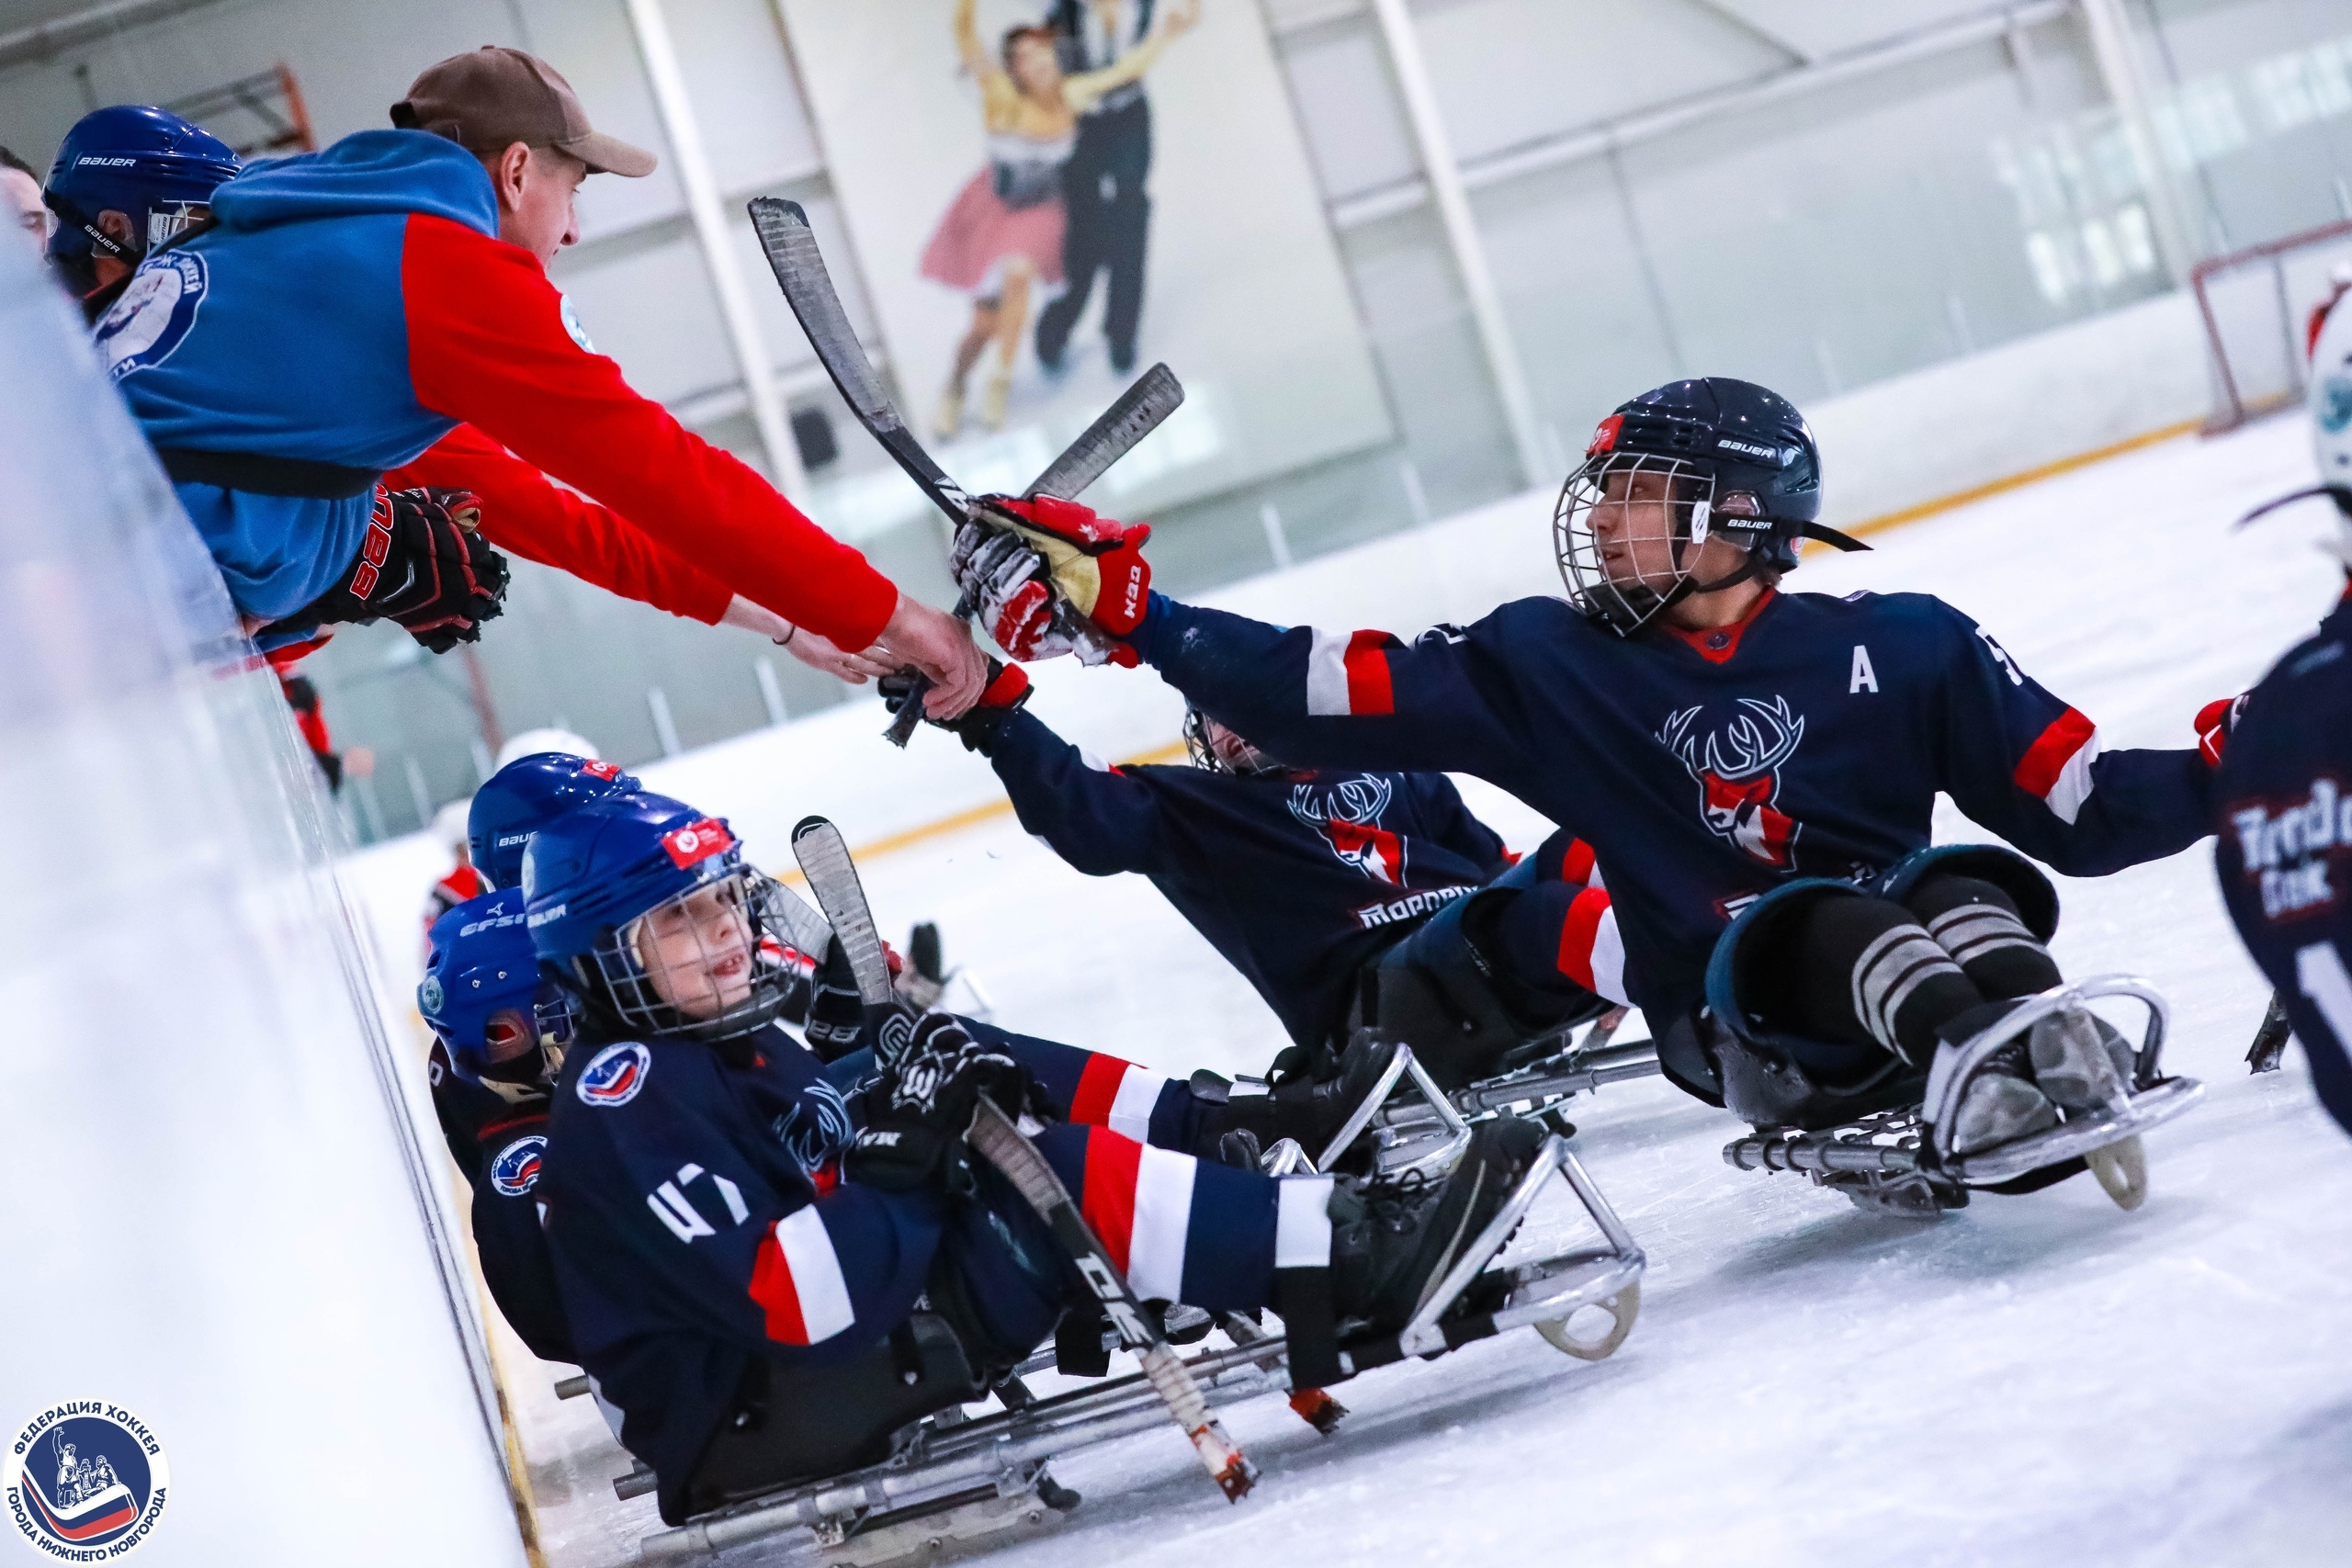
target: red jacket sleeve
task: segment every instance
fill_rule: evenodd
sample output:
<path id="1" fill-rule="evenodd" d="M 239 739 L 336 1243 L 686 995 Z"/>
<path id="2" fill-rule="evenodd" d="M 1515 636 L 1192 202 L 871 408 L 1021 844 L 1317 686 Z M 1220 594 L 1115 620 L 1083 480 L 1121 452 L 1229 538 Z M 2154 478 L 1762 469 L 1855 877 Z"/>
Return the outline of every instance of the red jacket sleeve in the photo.
<path id="1" fill-rule="evenodd" d="M 646 536 L 614 513 L 556 484 L 469 425 L 461 425 L 414 461 L 387 474 L 384 483 L 394 489 L 431 486 L 468 490 L 484 501 L 481 532 L 492 544 L 524 558 L 557 568 L 615 594 L 709 625 L 720 620 L 734 595 L 727 585 Z"/>
<path id="2" fill-rule="evenodd" d="M 831 538 L 742 463 L 685 431 L 667 411 L 628 389 L 616 362 L 581 347 L 562 324 L 560 296 L 528 253 L 449 220 L 419 214 L 408 219 L 401 267 L 411 378 L 417 400 L 430 410 L 473 424 L 521 458 L 600 502 L 654 540 L 724 581 L 748 598 L 847 649 L 874 642 L 895 608 L 897 590 L 854 549 Z"/>

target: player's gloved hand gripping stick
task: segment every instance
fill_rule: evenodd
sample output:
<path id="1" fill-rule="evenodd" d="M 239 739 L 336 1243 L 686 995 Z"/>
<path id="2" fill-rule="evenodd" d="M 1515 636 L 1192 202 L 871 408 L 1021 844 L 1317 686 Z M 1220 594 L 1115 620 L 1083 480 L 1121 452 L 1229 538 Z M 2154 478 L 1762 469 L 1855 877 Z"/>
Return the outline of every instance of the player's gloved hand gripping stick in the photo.
<path id="1" fill-rule="evenodd" d="M 858 420 L 960 533 L 985 508 L 1003 510 L 1072 500 L 1182 404 L 1183 389 L 1164 364 L 1152 367 L 1039 476 L 1023 498 L 977 502 L 938 466 L 908 427 L 863 351 L 832 285 L 803 209 L 795 202 L 764 197 L 749 202 L 750 216 L 777 282 L 826 369 Z M 1073 621 L 1062 601 L 1051 601 L 1044 612 L 1071 646 L 1090 650 L 1089 663 L 1113 657 L 1113 645 L 1080 615 Z M 917 674 L 911 698 L 901 707 L 885 735 L 902 748 L 920 719 L 926 681 Z M 1035 602 L 1047 599 L 1042 591 L 1023 604 L 1023 614 L 1009 628 L 1017 636 L 1030 636 Z M 989 607 L 966 589 L 954 612 L 961 619 Z M 1136 616 L 1140 616 L 1148 572 L 1133 590 Z M 1088 547 L 1097 541 L 1079 539 L 1072 547 L 1082 558 L 1105 553 Z M 1017 659 L 1035 657 L 1000 639 L 1000 645 Z M 1130 531 L 1135 547 L 1148 536 L 1148 527 Z M 1116 564 L 1096 577 L 1115 577 Z M 1084 580 L 1082 569 L 1073 575 L 1073 585 Z M 991 613 L 991 633 L 1001 615 Z"/>
<path id="2" fill-rule="evenodd" d="M 1137 1354 L 1144 1371 L 1221 1490 L 1237 1501 L 1254 1485 L 1257 1471 L 1217 1423 L 1190 1371 L 1146 1312 L 1051 1167 L 992 1100 L 981 1093 L 966 1140 L 1008 1178 L 1047 1223 L 1072 1258 L 1124 1344 Z M 886 1044 L 876 1050 L 888 1061 L 916 1044 L 919 1025 L 891 985 L 881 942 L 844 840 L 831 822 L 812 815 L 795 827 L 794 853 L 855 974 L 861 994 L 870 1009 L 887 1009 L 898 1019 L 896 1048 Z"/>

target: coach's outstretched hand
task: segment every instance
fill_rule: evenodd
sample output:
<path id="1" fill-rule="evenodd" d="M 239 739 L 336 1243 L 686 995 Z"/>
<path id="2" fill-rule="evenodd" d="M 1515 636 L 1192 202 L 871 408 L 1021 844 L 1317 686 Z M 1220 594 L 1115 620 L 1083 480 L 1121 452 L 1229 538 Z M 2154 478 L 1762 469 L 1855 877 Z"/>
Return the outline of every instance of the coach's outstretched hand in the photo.
<path id="1" fill-rule="evenodd" d="M 379 488 L 368 531 L 353 561 L 338 581 L 310 604 L 277 625 L 290 629 L 315 625 L 395 620 L 429 651 L 444 654 L 458 643 L 478 641 L 482 623 L 502 614 L 508 581 L 507 561 L 477 532 L 483 503 L 470 491 L 439 487 L 389 491 Z"/>
<path id="2" fill-rule="evenodd" d="M 988 680 L 979 701 L 959 716 L 950 719 L 931 718 L 927 721 L 959 737 L 967 750 L 989 756 L 1006 720 L 1028 700 L 1032 687 L 1023 668 L 990 658 L 987 660 Z M 903 674 L 891 674 L 879 681 L 879 691 L 888 711 L 895 715 L 901 710 L 912 689 L 912 678 Z"/>
<path id="3" fill-rule="evenodd" d="M 996 643 L 1015 660 L 1027 660 L 1076 652 L 1083 662 L 1135 664 L 1133 651 L 1113 641 L 1134 630 L 1145 615 L 1152 573 L 1140 550 L 1150 536 L 1149 525 L 1127 525 L 1099 516 L 1085 506 L 1046 496 L 1026 499 L 989 495 L 957 533 L 950 562 L 957 582 Z M 1089 637 L 1090 628 L 1108 637 Z"/>
<path id="4" fill-rule="evenodd" d="M 986 682 L 985 658 L 963 622 L 900 593 L 896 610 L 878 638 L 878 646 L 888 650 L 897 662 L 912 665 L 931 681 L 932 688 L 925 697 L 925 715 L 934 718 L 951 718 L 965 712 L 978 700 Z"/>

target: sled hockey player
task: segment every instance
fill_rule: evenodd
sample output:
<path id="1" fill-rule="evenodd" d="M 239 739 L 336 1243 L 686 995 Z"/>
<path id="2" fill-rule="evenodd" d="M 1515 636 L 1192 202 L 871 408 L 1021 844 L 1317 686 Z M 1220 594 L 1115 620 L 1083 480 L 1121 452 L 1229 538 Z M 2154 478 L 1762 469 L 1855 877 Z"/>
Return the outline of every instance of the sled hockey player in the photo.
<path id="1" fill-rule="evenodd" d="M 572 993 L 582 1030 L 554 1093 L 546 1174 L 549 1246 L 582 1365 L 624 1414 L 623 1442 L 656 1472 L 661 1516 L 673 1524 L 729 1501 L 884 1458 L 892 1432 L 931 1412 L 981 1398 L 1056 1329 L 1080 1278 L 1036 1213 L 962 1142 L 980 1095 L 1044 1122 L 1034 1139 L 1140 1295 L 1230 1313 L 1274 1305 L 1292 1327 L 1294 1366 L 1311 1325 L 1353 1320 L 1399 1326 L 1501 1205 L 1539 1148 L 1541 1131 L 1513 1119 L 1486 1123 L 1447 1180 L 1400 1185 L 1325 1177 L 1272 1178 L 1192 1157 L 1109 1105 L 1109 1125 L 1074 1123 L 994 1032 L 927 1013 L 874 1082 L 845 1100 L 813 1057 L 773 1025 L 786 989 L 757 954 L 776 920 L 773 885 L 747 865 L 727 825 L 662 796 L 616 795 L 543 827 L 527 849 L 530 929 L 540 961 Z"/>
<path id="2" fill-rule="evenodd" d="M 2180 851 L 2211 830 L 2207 772 L 2194 750 L 2104 750 L 2093 722 L 2030 681 L 1989 633 L 1931 595 L 1859 592 L 1840 599 L 1781 592 L 1802 537 L 1864 548 L 1818 524 L 1822 480 L 1815 444 L 1797 410 L 1762 387 L 1714 377 L 1669 384 L 1623 404 L 1600 424 L 1555 513 L 1555 544 L 1570 602 L 1533 597 L 1406 644 L 1382 632 L 1280 628 L 1150 594 L 1140 531 L 1059 501 L 993 498 L 956 539 L 956 576 L 994 638 L 1017 659 L 1076 650 L 1075 614 L 1119 641 L 1113 662 L 1148 661 L 1200 708 L 1297 764 L 1461 771 L 1488 779 L 1590 843 L 1611 888 L 1630 996 L 1650 1020 L 1667 1075 L 1765 1129 L 1822 1129 L 1922 1100 L 1918 1173 L 1943 1203 L 1965 1199 L 1948 1173 L 2016 1166 L 2023 1187 L 2081 1170 L 2077 1156 L 2105 1149 L 2100 1179 L 2126 1205 L 2138 1201 L 2138 1146 L 2120 1131 L 2186 1105 L 2196 1087 L 2177 1081 L 2152 1100 L 2154 1050 L 2139 1056 L 2069 995 L 2045 944 L 2056 925 L 2056 895 L 2036 867 L 2005 848 L 1928 844 L 1939 790 L 1980 824 L 2070 875 L 2100 874 Z"/>
<path id="3" fill-rule="evenodd" d="M 1275 1063 L 1277 1085 L 1266 1123 L 1250 1130 L 1262 1145 L 1290 1136 L 1310 1151 L 1323 1149 L 1384 1063 L 1386 1040 L 1406 1041 L 1444 1089 L 1453 1089 L 1496 1071 L 1508 1050 L 1623 1004 L 1607 892 L 1594 885 L 1590 851 L 1562 833 L 1522 860 L 1469 810 L 1443 773 L 1293 769 L 1195 708 L 1184 727 L 1193 766 L 1098 767 L 1029 710 L 1026 675 L 1002 665 L 973 710 L 941 725 L 989 757 L 1023 827 L 1086 875 L 1141 873 L 1265 999 L 1295 1043 Z M 1365 1044 L 1378 1055 L 1339 1066 L 1359 1031 L 1370 1025 L 1384 1038 Z M 886 701 L 904 682 L 884 681 Z"/>
<path id="4" fill-rule="evenodd" d="M 390 614 L 427 643 L 472 640 L 503 606 L 505 564 L 436 487 L 403 509 L 378 482 L 468 424 L 485 439 L 463 462 L 496 463 L 495 447 L 595 497 L 685 561 L 722 561 L 772 637 L 803 628 L 854 656 L 879 644 L 938 680 L 933 711 L 959 712 L 978 692 L 981 660 L 960 626 L 901 594 L 855 551 L 825 535 L 747 468 L 693 435 L 625 384 L 614 361 L 594 354 L 544 267 L 576 233 L 576 188 L 590 173 L 650 174 L 653 155 L 594 131 L 571 87 L 546 63 L 514 50 L 484 49 L 430 67 L 394 110 L 395 130 L 356 132 L 321 152 L 262 163 L 212 190 L 210 227 L 150 255 L 96 329 L 100 352 L 212 555 L 244 625 L 271 643 L 301 640 L 317 626 Z M 290 374 L 268 346 L 298 337 L 311 345 L 311 374 Z M 385 608 L 413 574 L 426 585 L 419 599 Z"/>
<path id="5" fill-rule="evenodd" d="M 2219 767 L 2213 786 L 2216 866 L 2226 907 L 2244 942 L 2267 978 L 2309 1061 L 2315 1090 L 2336 1122 L 2352 1128 L 2352 307 L 2337 301 L 2316 336 L 2309 400 L 2321 485 L 2265 506 L 2256 516 L 2291 501 L 2325 496 L 2338 511 L 2328 546 L 2346 581 L 2346 591 L 2312 637 L 2289 651 L 2248 694 L 2211 706 L 2199 719 Z"/>
<path id="6" fill-rule="evenodd" d="M 427 1069 L 433 1101 L 447 1145 L 470 1187 L 472 1227 L 483 1277 L 499 1309 L 534 1355 L 555 1362 L 576 1362 L 542 1229 L 539 1183 L 547 1145 L 548 1096 L 572 1031 L 568 998 L 539 974 L 519 890 L 499 890 L 474 898 L 445 913 L 432 927 L 426 972 L 415 993 L 420 1012 L 435 1035 Z"/>

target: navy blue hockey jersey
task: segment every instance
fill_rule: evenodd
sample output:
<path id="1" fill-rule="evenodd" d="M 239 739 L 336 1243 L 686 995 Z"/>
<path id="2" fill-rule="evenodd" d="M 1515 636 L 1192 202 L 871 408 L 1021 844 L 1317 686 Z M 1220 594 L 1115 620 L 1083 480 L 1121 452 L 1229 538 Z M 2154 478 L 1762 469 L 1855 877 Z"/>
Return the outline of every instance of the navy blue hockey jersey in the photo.
<path id="1" fill-rule="evenodd" d="M 659 1473 L 665 1517 L 673 1517 L 701 1450 L 734 1402 L 752 1357 L 821 1356 L 876 1341 L 911 1311 L 939 1235 L 940 1203 L 927 1194 L 888 1194 L 836 1181 L 838 1158 L 854 1135 L 847 1106 L 808 1050 L 775 1027 L 712 1045 L 685 1040 L 576 1042 L 554 1093 L 543 1186 L 556 1271 L 581 1362 L 624 1414 L 623 1443 Z"/>
<path id="2" fill-rule="evenodd" d="M 1285 759 L 1311 764 L 1466 772 L 1497 784 L 1591 844 L 1614 901 L 1630 995 L 1657 1025 L 1698 1005 L 1714 940 L 1747 902 L 1791 876 L 1865 877 L 1928 842 L 1935 795 L 1943 790 L 1976 822 L 2066 874 L 2096 874 L 2177 852 L 2209 832 L 2208 773 L 2194 751 L 2103 750 L 2093 722 L 2029 679 L 1989 634 L 1931 595 L 1858 593 L 1845 598 L 1770 592 L 1740 625 L 1692 635 L 1659 626 L 1623 639 L 1555 598 L 1510 603 L 1469 627 L 1438 626 L 1408 646 L 1383 632 L 1276 627 L 1157 597 L 1131 640 L 1138 653 L 1202 708 Z"/>
<path id="3" fill-rule="evenodd" d="M 513 1102 L 486 1087 L 468 1081 L 451 1071 L 445 1045 L 434 1043 L 427 1068 L 435 1109 L 446 1140 L 471 1189 L 470 1215 L 477 1253 L 487 1287 L 501 1313 L 531 1351 L 545 1360 L 571 1363 L 577 1361 L 540 1216 L 539 1181 L 547 1143 L 548 1102 L 544 1095 Z"/>
<path id="4" fill-rule="evenodd" d="M 1442 773 L 1307 772 L 1241 778 L 1187 767 L 1141 766 L 1102 771 L 1025 709 L 1005 722 L 991 759 L 1024 829 L 1041 837 L 1076 869 L 1091 875 L 1140 872 L 1262 997 L 1295 1042 L 1311 1047 L 1340 1035 L 1359 969 L 1438 908 L 1476 889 L 1509 863 L 1500 837 L 1474 816 Z"/>
<path id="5" fill-rule="evenodd" d="M 2290 651 L 2253 691 L 2227 745 L 2215 786 L 2216 866 L 2226 905 L 2243 940 L 2276 989 L 2310 1062 L 2315 1088 L 2335 1119 L 2352 1132 L 2352 598 L 2326 616 L 2317 635 Z"/>

